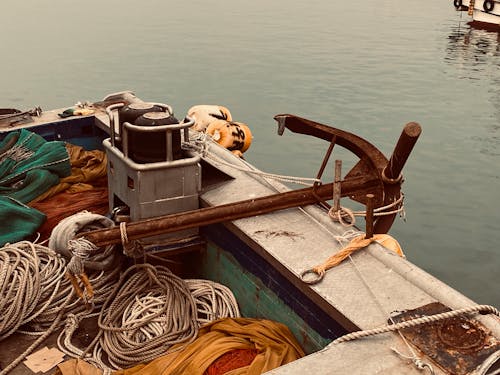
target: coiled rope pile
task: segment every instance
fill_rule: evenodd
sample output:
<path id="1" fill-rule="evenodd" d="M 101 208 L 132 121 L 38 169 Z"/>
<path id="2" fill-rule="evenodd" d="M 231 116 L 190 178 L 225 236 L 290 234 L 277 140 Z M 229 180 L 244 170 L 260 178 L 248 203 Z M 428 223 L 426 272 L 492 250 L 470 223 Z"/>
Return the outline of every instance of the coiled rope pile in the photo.
<path id="1" fill-rule="evenodd" d="M 161 266 L 155 267 L 148 264 L 138 264 L 127 269 L 121 277 L 114 291 L 105 302 L 98 319 L 98 324 L 102 334 L 99 341 L 104 350 L 108 354 L 109 360 L 113 367 L 117 368 L 151 360 L 161 354 L 172 345 L 181 342 L 193 341 L 198 331 L 198 326 L 196 322 L 196 308 L 194 300 L 182 279 L 176 276 L 165 267 Z"/>
<path id="2" fill-rule="evenodd" d="M 118 265 L 106 271 L 92 271 L 89 275 L 89 283 L 92 287 L 93 294 L 74 292 L 76 287 L 66 278 L 68 271 L 74 275 L 84 271 L 83 267 L 97 257 L 102 262 L 102 253 L 75 240 L 70 235 L 67 248 L 59 244 L 56 252 L 47 247 L 26 241 L 6 246 L 0 249 L 0 341 L 16 332 L 41 336 L 22 356 L 28 355 L 39 343 L 65 323 L 65 328 L 58 337 L 58 347 L 71 357 L 83 358 L 104 370 L 117 369 L 150 360 L 165 352 L 171 345 L 193 341 L 201 325 L 223 318 L 240 316 L 238 305 L 230 289 L 213 281 L 197 279 L 184 280 L 174 275 L 167 267 L 144 264 L 132 266 L 119 276 L 122 270 Z M 98 316 L 99 333 L 91 345 L 85 349 L 74 346 L 71 340 L 81 320 Z M 59 227 L 58 237 L 67 236 L 68 228 L 72 230 L 75 224 L 95 219 L 81 213 L 67 219 L 68 225 Z M 0 374 L 6 374 L 24 358 L 20 357 Z M 71 271 L 71 264 L 77 257 L 79 262 L 78 270 Z M 67 249 L 72 258 L 69 262 L 61 255 Z M 106 364 L 102 359 L 105 353 L 107 359 Z"/>
<path id="3" fill-rule="evenodd" d="M 66 314 L 83 315 L 89 314 L 88 308 L 78 300 L 69 281 L 64 277 L 66 272 L 66 260 L 48 247 L 26 241 L 13 244 L 8 244 L 0 249 L 0 341 L 17 332 L 40 336 L 26 351 L 0 373 L 5 374 L 18 364 L 48 336 L 63 324 Z M 119 270 L 107 274 L 99 273 L 91 274 L 90 281 L 94 286 L 97 296 L 92 302 L 94 308 L 99 307 L 112 291 L 111 287 L 116 281 Z"/>
<path id="4" fill-rule="evenodd" d="M 75 316 L 68 316 L 65 332 L 61 333 L 58 340 L 61 350 L 72 357 L 83 358 L 104 370 L 118 369 L 149 361 L 165 353 L 172 345 L 192 342 L 196 337 L 200 326 L 220 318 L 239 317 L 238 305 L 230 289 L 220 284 L 207 280 L 192 279 L 184 280 L 175 275 L 166 267 L 147 264 L 137 264 L 126 270 L 103 305 L 98 318 L 99 331 L 98 335 L 85 351 L 72 345 L 71 336 L 78 326 L 80 319 Z M 102 359 L 105 352 L 107 360 Z"/>
<path id="5" fill-rule="evenodd" d="M 49 309 L 51 304 L 60 288 L 64 274 L 65 260 L 48 248 L 25 241 L 14 244 L 8 244 L 0 250 L 0 340 L 7 338 L 21 326 L 39 317 Z"/>
<path id="6" fill-rule="evenodd" d="M 221 318 L 235 318 L 240 316 L 240 313 L 237 302 L 231 290 L 225 286 L 208 280 L 196 279 L 187 279 L 185 281 L 195 301 L 197 308 L 197 321 L 200 326 Z"/>

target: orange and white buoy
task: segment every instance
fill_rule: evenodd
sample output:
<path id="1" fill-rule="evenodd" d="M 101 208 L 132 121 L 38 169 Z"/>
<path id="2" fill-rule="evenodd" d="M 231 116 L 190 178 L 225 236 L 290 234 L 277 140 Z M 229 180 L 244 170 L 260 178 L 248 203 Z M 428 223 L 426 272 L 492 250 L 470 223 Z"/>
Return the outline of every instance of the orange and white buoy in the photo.
<path id="1" fill-rule="evenodd" d="M 208 134 L 219 144 L 232 152 L 237 156 L 241 157 L 245 151 L 249 148 L 252 142 L 252 135 L 248 126 L 245 123 L 222 120 L 217 120 L 208 125 L 206 132 Z"/>

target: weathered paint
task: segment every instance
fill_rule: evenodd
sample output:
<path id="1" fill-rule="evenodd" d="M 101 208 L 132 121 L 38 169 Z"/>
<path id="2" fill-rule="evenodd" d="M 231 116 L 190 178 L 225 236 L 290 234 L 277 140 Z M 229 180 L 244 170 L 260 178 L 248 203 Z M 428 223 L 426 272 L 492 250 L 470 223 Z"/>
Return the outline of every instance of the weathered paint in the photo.
<path id="1" fill-rule="evenodd" d="M 203 277 L 222 283 L 230 288 L 238 301 L 243 316 L 269 319 L 277 321 L 288 326 L 306 352 L 310 353 L 323 349 L 330 341 L 346 332 L 332 319 L 304 296 L 297 298 L 300 294 L 297 290 L 280 275 L 272 271 L 272 267 L 259 257 L 250 249 L 222 226 L 212 226 L 204 232 L 218 243 L 208 241 L 207 249 L 200 258 L 196 266 Z"/>

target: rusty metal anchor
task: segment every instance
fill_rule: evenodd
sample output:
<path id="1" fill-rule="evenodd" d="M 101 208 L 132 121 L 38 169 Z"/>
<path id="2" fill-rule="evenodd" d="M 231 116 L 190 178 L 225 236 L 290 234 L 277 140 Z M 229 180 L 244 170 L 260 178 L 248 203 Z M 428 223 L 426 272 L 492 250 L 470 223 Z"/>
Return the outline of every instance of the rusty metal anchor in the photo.
<path id="1" fill-rule="evenodd" d="M 310 135 L 329 141 L 330 145 L 318 174 L 320 178 L 336 143 L 351 151 L 360 159 L 340 183 L 340 195 L 366 204 L 368 194 L 374 209 L 396 202 L 401 196 L 402 169 L 421 132 L 420 124 L 412 122 L 405 126 L 392 155 L 389 160 L 375 147 L 365 140 L 351 133 L 289 114 L 281 114 L 274 117 L 279 123 L 278 133 L 282 134 L 285 128 L 297 133 Z M 191 228 L 263 214 L 279 210 L 323 202 L 333 198 L 334 183 L 318 184 L 312 187 L 221 205 L 127 223 L 126 228 L 128 239 L 133 240 L 156 235 L 169 233 Z M 85 238 L 98 246 L 102 246 L 121 242 L 120 229 L 116 227 L 84 233 Z M 393 223 L 396 213 L 380 216 L 373 220 L 373 228 L 369 228 L 370 233 L 387 233 Z"/>
<path id="2" fill-rule="evenodd" d="M 367 194 L 373 194 L 373 209 L 395 203 L 401 196 L 402 170 L 421 132 L 419 123 L 413 122 L 406 124 L 389 161 L 375 146 L 364 139 L 351 133 L 290 114 L 280 114 L 273 117 L 278 123 L 278 134 L 282 135 L 286 127 L 293 132 L 313 136 L 331 142 L 317 176 L 319 179 L 323 172 L 335 145 L 339 145 L 355 154 L 359 159 L 358 163 L 344 176 L 343 185 L 349 181 L 358 181 L 359 187 L 357 191 L 348 195 L 351 199 L 366 205 L 367 201 Z M 387 233 L 392 225 L 397 213 L 381 216 L 374 220 L 373 233 Z"/>

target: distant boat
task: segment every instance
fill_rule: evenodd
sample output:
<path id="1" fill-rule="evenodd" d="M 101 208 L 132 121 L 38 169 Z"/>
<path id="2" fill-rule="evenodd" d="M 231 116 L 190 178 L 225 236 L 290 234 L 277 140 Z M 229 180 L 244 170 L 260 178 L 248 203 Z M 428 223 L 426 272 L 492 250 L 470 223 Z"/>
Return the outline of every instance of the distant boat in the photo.
<path id="1" fill-rule="evenodd" d="M 478 27 L 500 31 L 500 1 L 496 0 L 454 0 L 453 4 L 458 11 L 467 11 L 472 18 L 471 24 Z"/>

